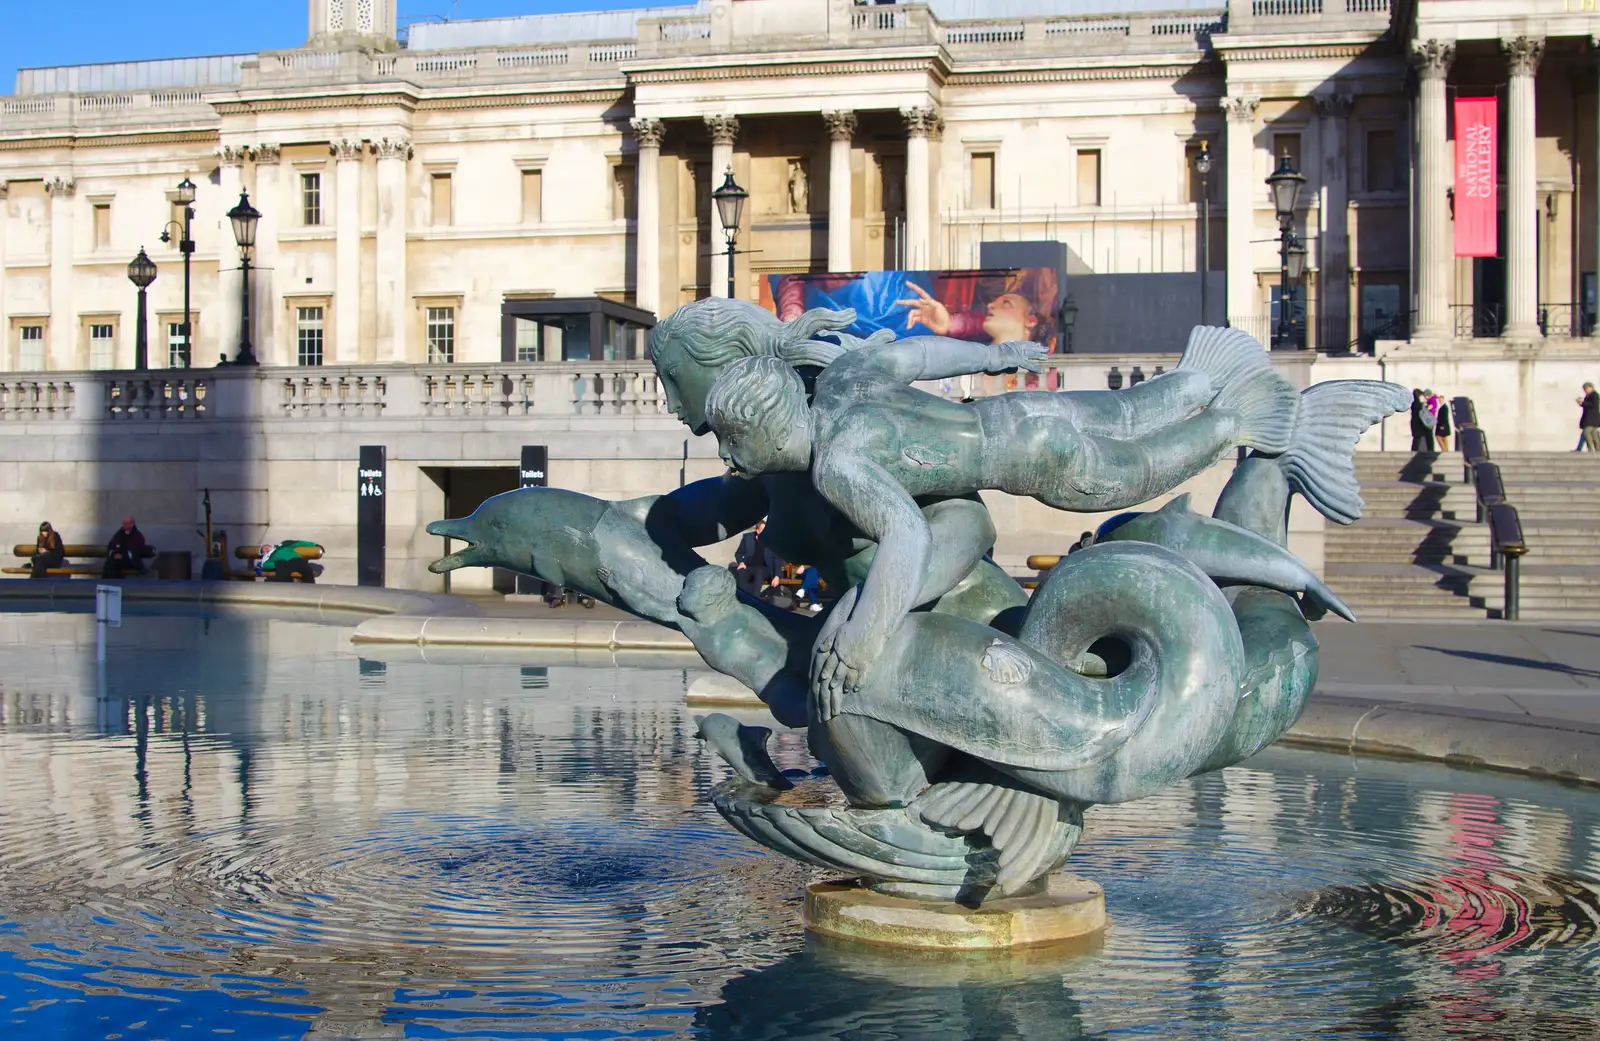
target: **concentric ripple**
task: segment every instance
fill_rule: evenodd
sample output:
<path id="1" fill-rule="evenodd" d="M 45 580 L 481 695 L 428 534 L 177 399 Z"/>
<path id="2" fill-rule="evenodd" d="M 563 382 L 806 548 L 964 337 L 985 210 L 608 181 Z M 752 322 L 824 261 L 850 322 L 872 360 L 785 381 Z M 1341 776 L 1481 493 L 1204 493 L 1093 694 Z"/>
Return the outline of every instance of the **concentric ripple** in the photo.
<path id="1" fill-rule="evenodd" d="M 1000 957 L 927 957 L 805 940 L 796 919 L 808 872 L 741 839 L 703 801 L 727 771 L 694 740 L 684 672 L 539 664 L 460 666 L 356 659 L 343 631 L 300 623 L 131 617 L 115 634 L 105 675 L 83 664 L 94 637 L 84 618 L 0 616 L 0 1037 L 166 1037 L 225 1031 L 241 1037 L 378 1037 L 1051 1038 L 1149 1036 L 1174 1039 L 1339 1037 L 1592 1039 L 1600 1036 L 1600 809 L 1592 792 L 1430 766 L 1278 750 L 1132 805 L 1091 809 L 1072 868 L 1105 884 L 1113 928 L 1097 945 Z M 780 765 L 807 767 L 801 735 L 779 735 Z"/>

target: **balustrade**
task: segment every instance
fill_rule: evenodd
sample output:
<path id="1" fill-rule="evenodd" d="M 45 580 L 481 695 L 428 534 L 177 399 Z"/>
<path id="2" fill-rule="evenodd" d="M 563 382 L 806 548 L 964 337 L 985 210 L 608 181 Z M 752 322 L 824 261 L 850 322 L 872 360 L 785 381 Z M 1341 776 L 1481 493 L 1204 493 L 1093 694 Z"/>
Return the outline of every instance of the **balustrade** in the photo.
<path id="1" fill-rule="evenodd" d="M 386 380 L 381 376 L 367 374 L 336 372 L 304 376 L 298 369 L 295 374 L 281 380 L 281 403 L 284 414 L 292 417 L 361 416 L 379 416 L 385 406 Z"/>
<path id="2" fill-rule="evenodd" d="M 72 418 L 74 411 L 75 388 L 72 379 L 9 376 L 0 380 L 0 420 L 40 420 Z"/>
<path id="3" fill-rule="evenodd" d="M 173 376 L 149 374 L 133 377 L 113 376 L 105 380 L 105 414 L 112 419 L 168 420 L 201 419 L 210 415 L 209 399 L 213 381 L 211 377 Z"/>

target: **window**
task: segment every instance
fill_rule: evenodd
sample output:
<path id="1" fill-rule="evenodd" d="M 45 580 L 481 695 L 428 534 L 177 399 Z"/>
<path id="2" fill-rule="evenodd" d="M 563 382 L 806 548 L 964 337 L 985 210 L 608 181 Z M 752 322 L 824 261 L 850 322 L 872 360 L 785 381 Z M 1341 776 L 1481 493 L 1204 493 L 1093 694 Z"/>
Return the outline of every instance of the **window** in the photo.
<path id="1" fill-rule="evenodd" d="M 515 343 L 516 361 L 521 362 L 538 362 L 543 360 L 541 356 L 542 328 L 537 322 L 523 318 L 515 318 Z"/>
<path id="2" fill-rule="evenodd" d="M 111 243 L 111 208 L 109 203 L 95 203 L 93 207 L 93 221 L 94 249 L 99 250 L 110 248 Z"/>
<path id="3" fill-rule="evenodd" d="M 35 371 L 44 369 L 44 327 L 40 325 L 24 325 L 19 328 L 19 369 Z"/>
<path id="4" fill-rule="evenodd" d="M 182 230 L 185 226 L 185 219 L 186 207 L 180 203 L 172 203 L 170 221 L 177 227 L 170 229 L 174 245 L 183 237 Z"/>
<path id="5" fill-rule="evenodd" d="M 1368 192 L 1389 192 L 1399 190 L 1401 165 L 1398 161 L 1396 135 L 1394 130 L 1370 130 L 1366 135 L 1365 176 L 1365 187 Z"/>
<path id="6" fill-rule="evenodd" d="M 296 328 L 298 364 L 302 366 L 319 366 L 323 364 L 324 333 L 324 308 L 320 306 L 297 308 L 297 324 Z"/>
<path id="7" fill-rule="evenodd" d="M 115 351 L 114 325 L 96 323 L 89 326 L 90 354 L 90 368 L 97 370 L 111 369 L 115 367 L 114 359 Z"/>
<path id="8" fill-rule="evenodd" d="M 633 203 L 635 178 L 634 165 L 618 163 L 612 166 L 612 217 L 617 220 L 634 217 Z"/>
<path id="9" fill-rule="evenodd" d="M 1101 206 L 1101 152 L 1097 149 L 1092 150 L 1078 150 L 1076 157 L 1077 181 L 1077 192 L 1076 205 L 1081 206 Z"/>
<path id="10" fill-rule="evenodd" d="M 429 364 L 454 363 L 454 307 L 429 307 L 426 311 L 426 339 Z"/>
<path id="11" fill-rule="evenodd" d="M 452 224 L 453 197 L 452 175 L 448 173 L 434 173 L 430 179 L 431 219 L 432 224 L 443 226 Z"/>
<path id="12" fill-rule="evenodd" d="M 969 160 L 969 205 L 975 209 L 995 209 L 995 153 L 991 152 L 971 153 Z"/>
<path id="13" fill-rule="evenodd" d="M 323 223 L 321 173 L 306 173 L 301 175 L 302 215 L 304 226 L 317 226 Z"/>
<path id="14" fill-rule="evenodd" d="M 524 223 L 536 223 L 542 220 L 542 170 L 523 170 L 522 175 L 522 219 Z"/>
<path id="15" fill-rule="evenodd" d="M 169 322 L 167 327 L 168 363 L 168 368 L 190 368 L 191 354 L 190 348 L 183 331 L 183 322 Z"/>
<path id="16" fill-rule="evenodd" d="M 1297 133 L 1280 133 L 1273 136 L 1273 166 L 1275 170 L 1283 157 L 1288 156 L 1295 170 L 1304 173 L 1301 151 L 1301 135 Z"/>

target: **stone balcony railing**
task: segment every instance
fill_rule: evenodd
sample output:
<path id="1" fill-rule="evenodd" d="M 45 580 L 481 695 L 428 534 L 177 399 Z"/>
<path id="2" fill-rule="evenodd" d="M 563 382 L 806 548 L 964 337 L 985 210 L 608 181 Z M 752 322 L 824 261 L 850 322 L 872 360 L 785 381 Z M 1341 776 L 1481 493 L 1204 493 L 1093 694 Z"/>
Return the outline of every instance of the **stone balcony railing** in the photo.
<path id="1" fill-rule="evenodd" d="M 201 87 L 176 88 L 75 94 L 48 94 L 0 98 L 0 131 L 33 129 L 43 127 L 67 129 L 81 127 L 98 129 L 155 122 L 166 123 L 206 122 L 214 120 L 215 112 L 205 101 Z"/>
<path id="2" fill-rule="evenodd" d="M 1348 30 L 1381 31 L 1389 26 L 1391 15 L 1392 0 L 1228 0 L 1228 23 L 1231 31 L 1237 33 L 1294 33 Z"/>

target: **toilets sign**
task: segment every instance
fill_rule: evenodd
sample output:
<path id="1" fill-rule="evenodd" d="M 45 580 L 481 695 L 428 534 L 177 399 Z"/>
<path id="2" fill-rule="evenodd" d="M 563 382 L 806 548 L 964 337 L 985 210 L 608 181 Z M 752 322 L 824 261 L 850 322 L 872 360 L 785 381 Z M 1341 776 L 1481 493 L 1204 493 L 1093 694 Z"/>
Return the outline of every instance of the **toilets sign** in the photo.
<path id="1" fill-rule="evenodd" d="M 521 451 L 519 475 L 519 487 L 545 487 L 548 483 L 548 446 L 538 445 L 523 445 Z"/>
<path id="2" fill-rule="evenodd" d="M 358 460 L 357 546 L 357 576 L 359 585 L 381 587 L 385 584 L 386 526 L 386 447 L 360 446 Z"/>

